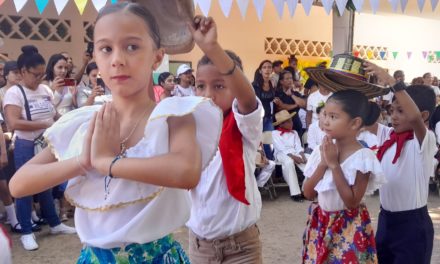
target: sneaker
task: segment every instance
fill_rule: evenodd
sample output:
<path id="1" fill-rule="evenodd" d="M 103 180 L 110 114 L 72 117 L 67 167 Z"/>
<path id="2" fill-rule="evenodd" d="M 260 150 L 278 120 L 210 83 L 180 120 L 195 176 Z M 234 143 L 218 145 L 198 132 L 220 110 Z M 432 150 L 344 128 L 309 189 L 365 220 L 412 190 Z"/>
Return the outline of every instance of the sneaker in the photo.
<path id="1" fill-rule="evenodd" d="M 20 239 L 25 250 L 31 251 L 36 250 L 38 249 L 38 245 L 36 242 L 35 236 L 32 232 L 31 234 L 23 235 L 22 235 Z"/>
<path id="2" fill-rule="evenodd" d="M 62 224 L 56 225 L 58 226 L 52 227 L 50 229 L 50 233 L 53 234 L 76 234 L 76 229 L 74 227 L 70 227 L 66 225 L 61 223 Z"/>

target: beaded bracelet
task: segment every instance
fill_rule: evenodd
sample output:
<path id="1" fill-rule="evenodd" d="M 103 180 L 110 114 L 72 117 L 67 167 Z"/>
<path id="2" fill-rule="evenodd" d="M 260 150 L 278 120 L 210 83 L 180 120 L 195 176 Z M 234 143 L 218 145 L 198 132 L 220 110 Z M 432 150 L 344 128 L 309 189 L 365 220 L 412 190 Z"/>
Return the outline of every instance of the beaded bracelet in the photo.
<path id="1" fill-rule="evenodd" d="M 110 186 L 111 181 L 114 177 L 112 174 L 112 168 L 113 166 L 118 160 L 123 158 L 125 156 L 121 155 L 117 155 L 112 161 L 109 167 L 109 172 L 107 176 L 106 175 L 104 179 L 105 183 L 105 201 L 110 193 L 109 184 Z"/>

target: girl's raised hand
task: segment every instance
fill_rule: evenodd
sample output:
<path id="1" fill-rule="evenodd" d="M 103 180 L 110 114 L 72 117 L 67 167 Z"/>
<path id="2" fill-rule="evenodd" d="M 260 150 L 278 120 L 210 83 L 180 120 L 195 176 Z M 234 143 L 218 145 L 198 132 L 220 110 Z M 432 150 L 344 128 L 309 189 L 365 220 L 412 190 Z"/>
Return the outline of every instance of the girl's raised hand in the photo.
<path id="1" fill-rule="evenodd" d="M 323 140 L 322 145 L 323 155 L 325 160 L 328 167 L 328 168 L 332 169 L 336 168 L 339 164 L 339 155 L 338 150 L 336 144 L 335 145 L 331 139 L 331 138 L 326 135 Z"/>
<path id="2" fill-rule="evenodd" d="M 120 123 L 116 111 L 112 105 L 112 103 L 105 103 L 97 114 L 95 119 L 94 128 L 91 145 L 91 150 L 90 154 L 92 166 L 102 174 L 105 175 L 108 173 L 109 161 L 113 160 L 120 152 Z"/>
<path id="3" fill-rule="evenodd" d="M 193 22 L 189 27 L 195 41 L 198 46 L 205 52 L 217 43 L 217 29 L 216 25 L 214 21 L 211 17 L 196 16 L 193 21 Z"/>
<path id="4" fill-rule="evenodd" d="M 393 86 L 396 82 L 394 78 L 383 68 L 382 68 L 377 65 L 367 61 L 365 62 L 364 63 L 364 68 L 367 73 L 373 75 L 377 76 L 378 80 L 382 81 L 385 85 L 388 85 Z"/>
<path id="5" fill-rule="evenodd" d="M 91 159 L 91 152 L 92 138 L 94 131 L 95 123 L 97 115 L 97 113 L 96 112 L 91 120 L 90 120 L 88 129 L 86 135 L 84 139 L 82 152 L 78 158 L 77 161 L 78 161 L 81 168 L 81 169 L 85 170 L 84 173 L 92 168 Z"/>

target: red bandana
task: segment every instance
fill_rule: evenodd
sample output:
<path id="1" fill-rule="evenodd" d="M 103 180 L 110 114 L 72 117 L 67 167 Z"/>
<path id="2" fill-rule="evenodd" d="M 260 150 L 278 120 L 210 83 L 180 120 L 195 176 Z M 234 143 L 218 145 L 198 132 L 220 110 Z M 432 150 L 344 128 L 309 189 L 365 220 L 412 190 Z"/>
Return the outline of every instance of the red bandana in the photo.
<path id="1" fill-rule="evenodd" d="M 223 168 L 225 175 L 229 193 L 237 200 L 247 205 L 251 204 L 246 200 L 245 193 L 245 169 L 243 157 L 243 148 L 242 135 L 238 127 L 232 111 L 224 116 L 222 131 L 219 143 L 219 148 L 222 160 Z"/>
<path id="2" fill-rule="evenodd" d="M 285 133 L 290 133 L 294 130 L 290 129 L 286 129 L 281 127 L 279 127 L 276 129 L 282 133 L 280 134 L 281 136 Z"/>
<path id="3" fill-rule="evenodd" d="M 395 133 L 393 130 L 390 135 L 390 139 L 389 139 L 383 143 L 383 144 L 379 149 L 378 153 L 377 154 L 377 158 L 381 161 L 386 151 L 395 143 L 397 143 L 396 152 L 394 157 L 392 163 L 395 164 L 398 158 L 399 158 L 405 142 L 414 138 L 414 132 L 412 131 L 408 131 L 400 133 Z"/>

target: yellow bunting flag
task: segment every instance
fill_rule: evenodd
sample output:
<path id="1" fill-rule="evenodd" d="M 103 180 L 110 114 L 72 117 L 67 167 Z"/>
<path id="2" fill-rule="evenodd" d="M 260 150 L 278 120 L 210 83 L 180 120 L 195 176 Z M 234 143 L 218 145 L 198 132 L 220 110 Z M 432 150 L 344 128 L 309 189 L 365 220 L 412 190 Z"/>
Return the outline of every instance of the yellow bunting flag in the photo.
<path id="1" fill-rule="evenodd" d="M 367 52 L 367 57 L 368 59 L 372 59 L 373 57 L 373 51 L 369 50 Z"/>
<path id="2" fill-rule="evenodd" d="M 81 15 L 82 15 L 84 11 L 87 4 L 88 0 L 74 0 L 75 3 Z"/>

